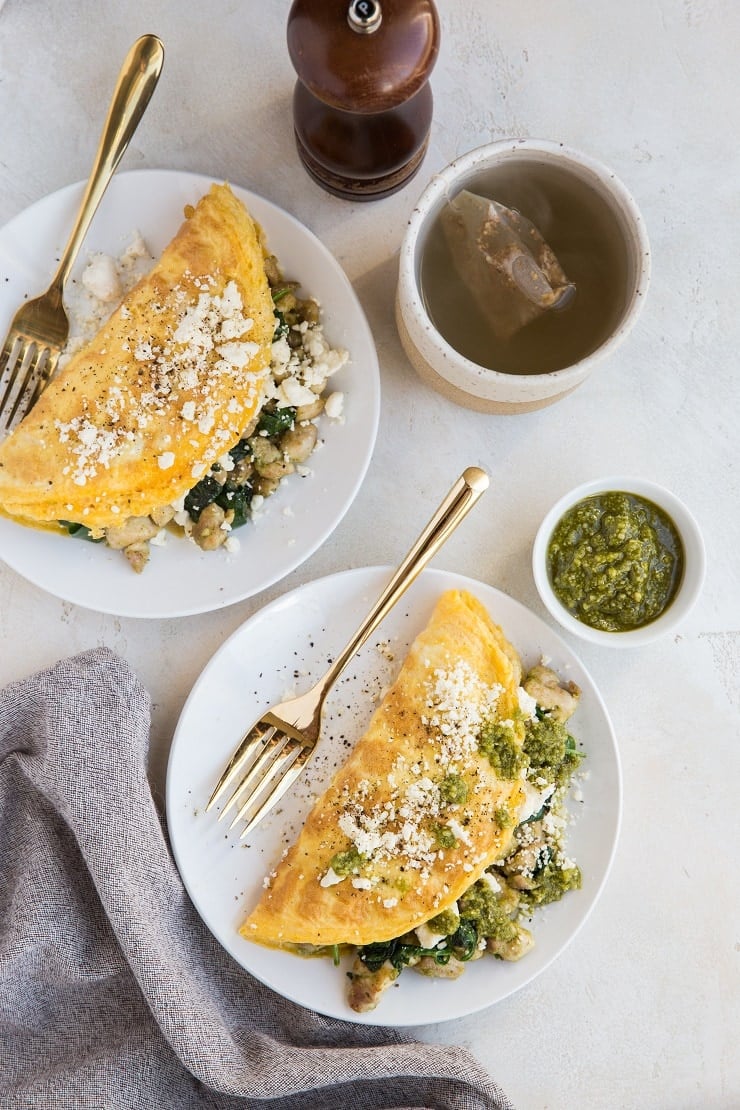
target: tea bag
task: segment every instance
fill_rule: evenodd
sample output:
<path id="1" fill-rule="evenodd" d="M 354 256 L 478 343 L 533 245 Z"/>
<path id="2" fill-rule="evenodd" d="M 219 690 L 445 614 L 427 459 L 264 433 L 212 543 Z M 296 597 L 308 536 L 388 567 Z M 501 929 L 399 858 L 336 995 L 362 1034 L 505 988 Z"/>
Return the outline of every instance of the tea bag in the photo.
<path id="1" fill-rule="evenodd" d="M 535 226 L 517 211 L 464 189 L 442 209 L 441 223 L 458 275 L 487 320 L 495 336 L 502 340 L 508 340 L 526 325 L 549 310 L 566 307 L 575 294 L 575 285 L 568 280 L 554 253 Z"/>

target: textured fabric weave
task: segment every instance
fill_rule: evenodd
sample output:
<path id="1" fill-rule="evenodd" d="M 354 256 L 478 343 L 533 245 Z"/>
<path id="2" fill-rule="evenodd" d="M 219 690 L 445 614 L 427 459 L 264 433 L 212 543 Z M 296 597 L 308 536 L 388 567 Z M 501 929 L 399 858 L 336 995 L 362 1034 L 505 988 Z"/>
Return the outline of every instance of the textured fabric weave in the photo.
<path id="1" fill-rule="evenodd" d="M 220 1110 L 374 1110 L 429 1108 L 441 1110 L 514 1110 L 509 1100 L 466 1050 L 416 1043 L 403 1033 L 330 1020 L 284 1000 L 246 974 L 217 944 L 192 907 L 176 871 L 146 777 L 150 701 L 128 665 L 107 649 L 96 648 L 0 692 L 0 1105 L 4 1108 L 127 1110 L 213 1108 Z"/>

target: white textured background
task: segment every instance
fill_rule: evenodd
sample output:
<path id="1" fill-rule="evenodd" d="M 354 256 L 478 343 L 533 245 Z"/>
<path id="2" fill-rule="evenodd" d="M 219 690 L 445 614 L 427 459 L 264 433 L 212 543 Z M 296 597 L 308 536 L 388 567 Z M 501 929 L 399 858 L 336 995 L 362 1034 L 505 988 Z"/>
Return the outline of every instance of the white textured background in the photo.
<path id="1" fill-rule="evenodd" d="M 157 0 L 133 6 L 102 1 L 8 0 L 0 17 L 0 224 L 49 191 L 86 176 L 119 63 L 135 37 L 151 30 L 168 49 L 163 78 L 123 165 L 182 168 L 232 180 L 267 196 L 302 219 L 334 252 L 355 284 L 374 332 L 382 367 L 383 413 L 377 448 L 364 488 L 329 544 L 279 587 L 223 612 L 179 621 L 139 622 L 96 615 L 57 601 L 0 567 L 0 681 L 5 682 L 80 649 L 104 642 L 131 660 L 156 700 L 151 774 L 161 790 L 168 742 L 189 687 L 217 645 L 258 606 L 289 587 L 342 567 L 396 561 L 458 471 L 472 462 L 486 466 L 494 480 L 485 501 L 435 562 L 493 583 L 542 614 L 529 569 L 530 542 L 548 504 L 576 482 L 613 472 L 637 473 L 666 484 L 690 504 L 704 529 L 710 566 L 704 596 L 679 634 L 644 649 L 619 653 L 575 645 L 603 691 L 618 733 L 626 781 L 623 833 L 612 877 L 596 910 L 577 940 L 539 980 L 490 1012 L 422 1034 L 470 1045 L 523 1110 L 740 1108 L 740 888 L 738 883 L 740 720 L 740 356 L 740 144 L 740 6 L 733 0 L 497 0 L 440 0 L 444 44 L 433 78 L 435 117 L 429 154 L 418 178 L 389 200 L 360 206 L 332 198 L 310 183 L 293 148 L 290 101 L 294 77 L 284 44 L 288 2 Z M 645 216 L 653 247 L 653 280 L 645 311 L 629 342 L 568 400 L 536 414 L 488 418 L 456 408 L 419 384 L 403 355 L 391 317 L 397 253 L 408 212 L 428 176 L 456 155 L 493 138 L 515 135 L 558 139 L 606 161 L 629 186 Z"/>

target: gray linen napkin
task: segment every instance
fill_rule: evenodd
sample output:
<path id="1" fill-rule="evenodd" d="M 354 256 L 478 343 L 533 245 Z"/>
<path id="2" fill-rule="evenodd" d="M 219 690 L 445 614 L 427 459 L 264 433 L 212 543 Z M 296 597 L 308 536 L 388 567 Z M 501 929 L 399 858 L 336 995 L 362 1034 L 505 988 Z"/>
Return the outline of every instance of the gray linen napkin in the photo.
<path id="1" fill-rule="evenodd" d="M 247 975 L 218 945 L 191 906 L 173 862 L 145 774 L 150 702 L 147 694 L 125 661 L 103 648 L 86 652 L 0 691 L 0 1105 L 8 1110 L 19 1108 L 218 1108 L 224 1110 L 372 1110 L 419 1107 L 458 1110 L 514 1110 L 508 1099 L 466 1050 L 415 1043 L 401 1033 L 327 1019 L 284 1000 Z"/>

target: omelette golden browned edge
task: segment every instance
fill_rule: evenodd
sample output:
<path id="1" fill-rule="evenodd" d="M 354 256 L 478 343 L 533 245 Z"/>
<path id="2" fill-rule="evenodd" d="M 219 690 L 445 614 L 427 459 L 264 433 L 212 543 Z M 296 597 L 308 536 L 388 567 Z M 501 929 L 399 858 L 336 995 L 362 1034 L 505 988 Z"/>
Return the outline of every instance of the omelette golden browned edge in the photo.
<path id="1" fill-rule="evenodd" d="M 94 530 L 121 523 L 130 516 L 143 516 L 182 497 L 237 441 L 260 404 L 263 381 L 269 367 L 275 315 L 266 277 L 260 231 L 228 185 L 213 185 L 186 219 L 151 271 L 133 288 L 97 335 L 70 359 L 17 428 L 0 444 L 0 509 L 27 524 L 63 520 L 79 522 Z"/>
<path id="2" fill-rule="evenodd" d="M 269 885 L 239 931 L 245 938 L 272 947 L 362 945 L 393 939 L 422 924 L 451 905 L 507 849 L 513 834 L 495 819 L 504 807 L 515 815 L 524 799 L 520 782 L 499 780 L 488 758 L 477 748 L 481 724 L 497 720 L 509 722 L 520 746 L 524 738 L 517 701 L 521 670 L 518 655 L 484 608 L 470 593 L 454 590 L 441 595 L 428 624 L 413 643 L 396 679 L 376 710 L 367 729 L 308 816 L 299 837 L 270 878 Z M 338 882 L 331 865 L 338 853 L 352 852 L 359 865 Z M 464 779 L 466 802 L 444 802 L 442 783 Z M 443 838 L 448 847 L 440 848 L 439 832 L 443 827 L 455 835 Z"/>

